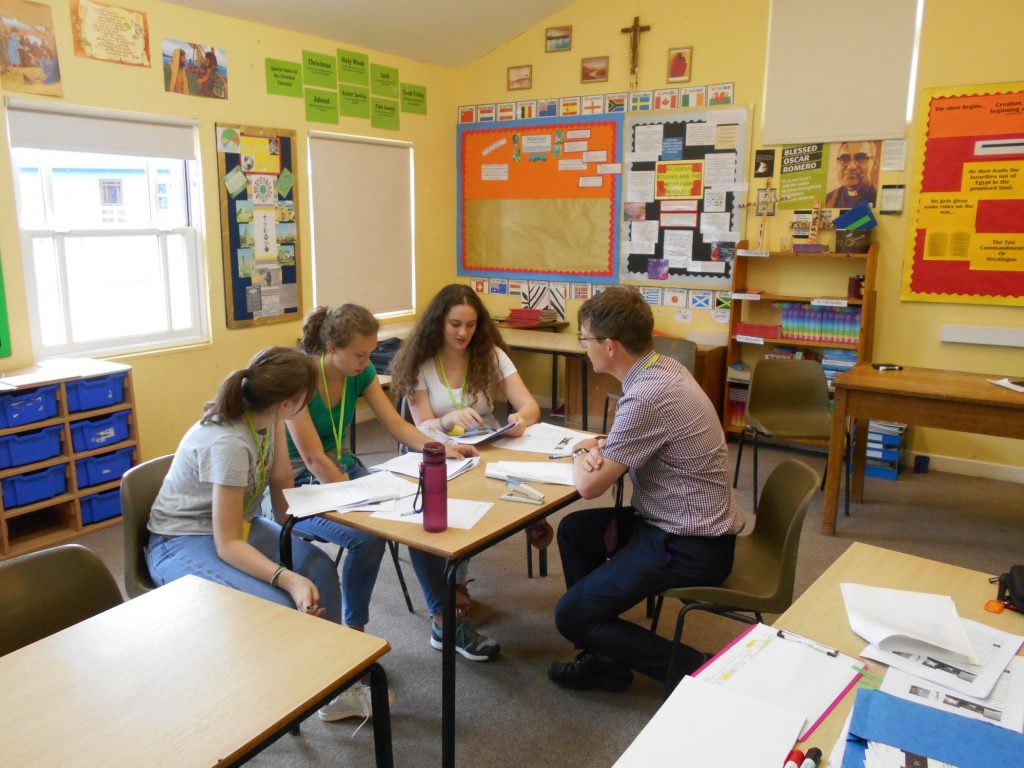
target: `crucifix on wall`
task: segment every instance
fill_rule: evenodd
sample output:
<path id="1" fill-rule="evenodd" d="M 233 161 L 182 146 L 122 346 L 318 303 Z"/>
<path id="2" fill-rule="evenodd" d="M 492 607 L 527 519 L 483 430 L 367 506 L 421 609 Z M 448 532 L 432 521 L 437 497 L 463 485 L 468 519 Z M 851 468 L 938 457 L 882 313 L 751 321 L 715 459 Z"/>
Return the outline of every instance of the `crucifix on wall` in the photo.
<path id="1" fill-rule="evenodd" d="M 630 35 L 630 87 L 635 90 L 638 85 L 638 70 L 639 54 L 640 34 L 651 29 L 650 25 L 640 26 L 639 17 L 635 15 L 632 26 L 620 29 L 622 33 Z"/>

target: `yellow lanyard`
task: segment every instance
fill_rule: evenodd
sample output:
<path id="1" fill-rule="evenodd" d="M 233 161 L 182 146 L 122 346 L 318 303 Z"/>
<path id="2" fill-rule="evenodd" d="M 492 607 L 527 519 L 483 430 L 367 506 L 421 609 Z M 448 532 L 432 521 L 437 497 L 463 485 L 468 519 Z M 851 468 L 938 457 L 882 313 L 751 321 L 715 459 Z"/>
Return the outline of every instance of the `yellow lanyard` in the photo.
<path id="1" fill-rule="evenodd" d="M 252 437 L 257 446 L 257 462 L 255 487 L 251 493 L 245 496 L 245 512 L 253 502 L 262 495 L 267 482 L 270 449 L 272 436 L 269 432 L 261 437 L 255 429 L 248 410 L 244 414 L 244 419 Z M 247 538 L 247 524 L 243 520 L 243 538 Z"/>
<path id="2" fill-rule="evenodd" d="M 342 466 L 345 409 L 347 394 L 347 376 L 342 378 L 342 390 L 338 420 L 335 424 L 332 411 L 325 368 L 325 356 L 323 353 L 320 360 L 323 388 L 323 398 L 332 432 L 335 438 L 336 455 L 338 466 Z"/>
<path id="3" fill-rule="evenodd" d="M 660 353 L 655 353 L 653 357 L 646 363 L 641 367 L 641 372 L 645 371 L 651 368 L 660 358 Z"/>
<path id="4" fill-rule="evenodd" d="M 440 351 L 437 356 L 437 363 L 454 409 L 455 410 L 463 410 L 465 398 L 465 383 L 468 378 L 469 368 L 469 359 L 467 355 L 467 363 L 463 386 L 460 391 L 460 395 L 457 400 L 448 380 Z"/>

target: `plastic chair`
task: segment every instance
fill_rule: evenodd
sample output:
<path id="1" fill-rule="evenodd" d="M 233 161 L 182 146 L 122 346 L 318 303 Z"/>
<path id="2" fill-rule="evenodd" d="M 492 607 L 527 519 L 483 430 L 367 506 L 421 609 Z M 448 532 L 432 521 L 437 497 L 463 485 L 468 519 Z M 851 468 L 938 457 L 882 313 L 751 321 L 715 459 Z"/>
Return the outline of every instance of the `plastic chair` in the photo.
<path id="1" fill-rule="evenodd" d="M 680 363 L 692 374 L 695 372 L 697 344 L 687 339 L 659 336 L 654 336 L 653 345 L 655 351 Z M 612 402 L 617 402 L 621 396 L 621 392 L 606 393 L 603 413 L 602 432 L 607 434 L 608 428 L 608 417 L 609 407 Z"/>
<path id="2" fill-rule="evenodd" d="M 832 419 L 827 382 L 821 365 L 814 360 L 763 359 L 755 365 L 751 377 L 744 429 L 740 434 L 733 487 L 737 487 L 745 436 L 748 431 L 752 434 L 754 512 L 758 513 L 758 439 L 760 435 L 784 439 L 802 439 L 821 440 L 828 444 L 831 435 Z M 846 503 L 846 514 L 849 515 L 849 470 L 847 466 Z"/>
<path id="3" fill-rule="evenodd" d="M 669 589 L 658 594 L 651 630 L 656 630 L 664 598 L 679 599 L 683 604 L 677 619 L 665 691 L 667 697 L 676 682 L 675 660 L 677 650 L 681 640 L 685 616 L 691 610 L 703 610 L 750 624 L 763 621 L 762 613 L 782 613 L 792 604 L 799 543 L 803 521 L 819 480 L 818 474 L 801 461 L 789 458 L 774 469 L 764 485 L 754 530 L 750 535 L 737 537 L 733 570 L 723 583 L 714 587 L 700 586 Z"/>
<path id="4" fill-rule="evenodd" d="M 145 558 L 145 550 L 149 535 L 147 527 L 151 509 L 173 459 L 173 454 L 158 457 L 134 466 L 122 476 L 120 488 L 124 545 L 124 574 L 125 588 L 130 598 L 137 597 L 156 588 L 149 571 Z"/>
<path id="5" fill-rule="evenodd" d="M 124 602 L 118 585 L 100 558 L 84 546 L 68 544 L 0 562 L 0 617 L 0 657 Z"/>

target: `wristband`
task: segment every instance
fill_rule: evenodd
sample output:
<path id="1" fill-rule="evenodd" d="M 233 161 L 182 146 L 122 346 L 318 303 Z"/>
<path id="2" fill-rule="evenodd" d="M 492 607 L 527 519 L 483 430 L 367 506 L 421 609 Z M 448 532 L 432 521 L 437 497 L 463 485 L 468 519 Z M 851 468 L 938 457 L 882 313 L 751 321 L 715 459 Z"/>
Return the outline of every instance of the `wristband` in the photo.
<path id="1" fill-rule="evenodd" d="M 587 448 L 579 447 L 572 450 L 572 455 L 573 461 L 579 456 L 585 454 L 590 450 Z"/>
<path id="2" fill-rule="evenodd" d="M 279 565 L 269 582 L 271 586 L 276 587 L 278 586 L 277 583 L 280 576 L 287 568 L 283 565 Z"/>

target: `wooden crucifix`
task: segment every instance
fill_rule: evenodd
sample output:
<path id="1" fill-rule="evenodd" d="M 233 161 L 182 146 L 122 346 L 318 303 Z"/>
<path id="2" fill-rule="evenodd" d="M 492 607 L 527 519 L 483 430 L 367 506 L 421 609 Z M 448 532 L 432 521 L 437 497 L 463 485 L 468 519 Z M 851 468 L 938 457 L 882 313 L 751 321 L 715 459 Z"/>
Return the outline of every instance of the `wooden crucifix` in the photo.
<path id="1" fill-rule="evenodd" d="M 630 34 L 630 64 L 631 86 L 635 88 L 637 86 L 640 36 L 642 32 L 650 31 L 650 25 L 640 26 L 639 17 L 635 15 L 632 26 L 620 29 L 621 33 Z"/>

